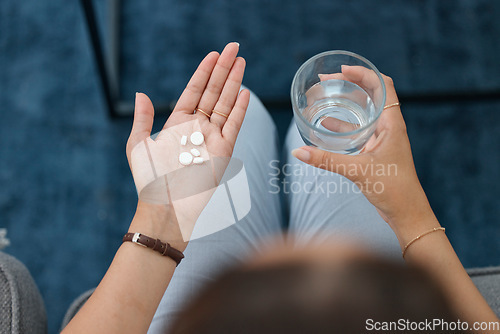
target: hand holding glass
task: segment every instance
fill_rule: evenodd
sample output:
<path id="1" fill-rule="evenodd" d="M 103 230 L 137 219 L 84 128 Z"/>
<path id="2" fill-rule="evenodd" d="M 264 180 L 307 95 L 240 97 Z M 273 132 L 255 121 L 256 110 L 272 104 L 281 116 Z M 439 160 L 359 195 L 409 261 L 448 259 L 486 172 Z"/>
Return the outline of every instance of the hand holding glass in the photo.
<path id="1" fill-rule="evenodd" d="M 300 67 L 293 80 L 291 90 L 291 97 L 295 121 L 301 136 L 306 144 L 318 147 L 328 151 L 346 154 L 358 154 L 375 131 L 377 121 L 384 107 L 386 94 L 384 82 L 380 73 L 374 65 L 366 59 L 354 53 L 346 51 L 329 51 L 317 55 L 311 58 Z"/>

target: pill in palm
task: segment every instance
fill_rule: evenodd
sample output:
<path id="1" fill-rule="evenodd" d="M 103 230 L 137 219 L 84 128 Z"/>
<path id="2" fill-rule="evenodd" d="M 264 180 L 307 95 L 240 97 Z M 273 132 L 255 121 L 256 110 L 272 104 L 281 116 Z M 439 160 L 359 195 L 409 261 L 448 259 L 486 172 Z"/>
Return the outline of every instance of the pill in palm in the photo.
<path id="1" fill-rule="evenodd" d="M 181 138 L 181 145 L 185 146 L 187 143 L 187 136 L 185 135 L 184 134 Z"/>
<path id="2" fill-rule="evenodd" d="M 195 148 L 194 148 L 190 150 L 191 154 L 195 157 L 199 157 L 201 154 L 199 150 Z"/>
<path id="3" fill-rule="evenodd" d="M 182 152 L 179 156 L 179 161 L 182 165 L 186 166 L 190 165 L 193 161 L 193 156 L 188 152 Z"/>
<path id="4" fill-rule="evenodd" d="M 202 164 L 204 161 L 205 160 L 201 157 L 196 157 L 193 159 L 193 163 L 196 164 Z"/>
<path id="5" fill-rule="evenodd" d="M 190 140 L 192 144 L 197 146 L 201 145 L 204 141 L 204 137 L 202 133 L 197 131 L 197 132 L 192 133 L 190 137 Z"/>

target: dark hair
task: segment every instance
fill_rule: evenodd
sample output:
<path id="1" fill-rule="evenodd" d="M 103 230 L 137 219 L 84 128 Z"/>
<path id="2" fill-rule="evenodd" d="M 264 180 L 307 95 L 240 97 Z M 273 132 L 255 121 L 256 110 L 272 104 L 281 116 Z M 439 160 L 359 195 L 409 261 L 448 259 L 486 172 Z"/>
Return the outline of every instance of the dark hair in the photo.
<path id="1" fill-rule="evenodd" d="M 367 330 L 368 319 L 378 322 L 395 322 L 405 319 L 412 322 L 429 321 L 440 319 L 450 322 L 458 320 L 453 315 L 442 292 L 434 282 L 421 270 L 380 259 L 358 258 L 342 266 L 326 262 L 321 264 L 302 261 L 289 262 L 266 267 L 240 267 L 227 272 L 203 290 L 200 295 L 183 310 L 169 333 L 177 334 L 248 333 L 270 334 L 283 333 L 291 334 L 298 333 L 346 333 L 390 332 L 386 331 Z M 412 332 L 429 333 L 431 331 L 421 330 Z"/>

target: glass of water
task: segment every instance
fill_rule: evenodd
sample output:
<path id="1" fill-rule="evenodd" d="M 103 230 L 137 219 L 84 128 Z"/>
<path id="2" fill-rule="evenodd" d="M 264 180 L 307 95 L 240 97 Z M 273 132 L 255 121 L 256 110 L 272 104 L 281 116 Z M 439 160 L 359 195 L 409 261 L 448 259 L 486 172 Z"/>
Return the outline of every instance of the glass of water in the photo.
<path id="1" fill-rule="evenodd" d="M 358 154 L 375 131 L 376 124 L 385 104 L 386 89 L 382 76 L 375 66 L 362 56 L 346 51 L 327 51 L 312 57 L 301 66 L 295 75 L 291 88 L 291 96 L 294 118 L 301 136 L 306 144 L 318 147 L 328 151 L 346 154 Z"/>

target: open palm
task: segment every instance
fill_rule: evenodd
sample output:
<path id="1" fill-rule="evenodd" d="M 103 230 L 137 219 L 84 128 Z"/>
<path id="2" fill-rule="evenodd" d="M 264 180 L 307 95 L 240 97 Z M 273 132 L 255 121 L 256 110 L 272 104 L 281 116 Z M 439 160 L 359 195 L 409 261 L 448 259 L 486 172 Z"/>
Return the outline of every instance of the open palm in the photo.
<path id="1" fill-rule="evenodd" d="M 172 204 L 174 208 L 178 227 L 184 241 L 188 240 L 198 217 L 210 198 L 225 169 L 223 165 L 214 166 L 214 157 L 225 158 L 231 157 L 235 143 L 245 115 L 250 95 L 248 90 L 240 91 L 246 61 L 237 55 L 239 48 L 238 43 L 229 43 L 220 55 L 216 52 L 212 52 L 205 57 L 187 85 L 162 130 L 154 140 L 150 138 L 154 116 L 154 108 L 146 94 L 137 93 L 133 126 L 127 145 L 126 153 L 139 194 L 139 200 L 157 204 Z M 190 134 L 198 130 L 204 134 L 204 143 L 200 148 L 201 154 L 205 161 L 204 166 L 182 166 L 179 161 L 179 152 L 188 150 L 190 146 L 181 146 L 180 141 L 182 136 Z M 145 176 L 151 164 L 155 164 L 154 173 L 154 180 Z M 141 197 L 141 189 L 148 190 L 146 195 Z M 140 153 L 142 145 L 147 153 Z M 214 177 L 207 177 L 207 169 Z"/>

